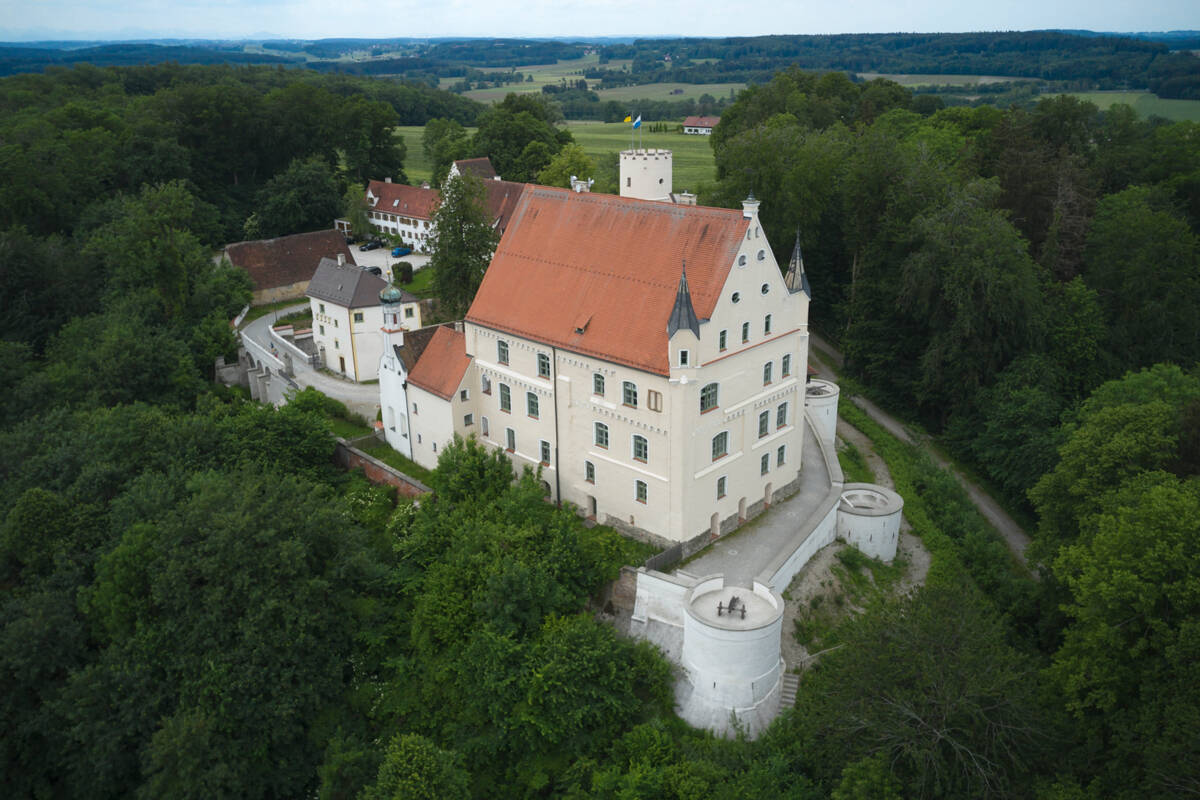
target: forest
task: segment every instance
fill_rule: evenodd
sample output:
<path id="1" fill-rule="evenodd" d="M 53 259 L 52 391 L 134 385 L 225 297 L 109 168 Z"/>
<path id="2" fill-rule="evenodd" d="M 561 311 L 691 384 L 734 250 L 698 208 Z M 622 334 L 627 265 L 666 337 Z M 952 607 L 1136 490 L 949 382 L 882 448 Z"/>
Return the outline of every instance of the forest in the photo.
<path id="1" fill-rule="evenodd" d="M 796 703 L 757 741 L 715 739 L 673 716 L 670 666 L 653 648 L 624 640 L 597 615 L 597 593 L 644 549 L 544 502 L 535 475 L 513 483 L 506 459 L 467 440 L 447 449 L 419 506 L 334 468 L 329 420 L 344 411 L 310 391 L 277 410 L 212 384 L 212 361 L 236 348 L 228 321 L 249 298 L 247 277 L 212 258 L 213 246 L 244 230 L 259 197 L 292 196 L 297 207 L 255 221 L 289 232 L 326 198 L 303 187 L 404 172 L 392 125 L 436 117 L 430 147 L 479 149 L 520 171 L 571 149 L 545 100 L 512 98 L 479 120 L 482 136 L 466 137 L 474 106 L 405 84 L 258 67 L 69 68 L 0 80 L 0 449 L 0 782 L 7 797 L 638 798 L 1025 798 L 1069 800 L 1190 796 L 1200 791 L 1200 346 L 1200 128 L 1056 97 L 1025 110 L 934 108 L 895 84 L 790 69 L 737 95 L 711 138 L 719 175 L 701 201 L 735 208 L 753 190 L 777 258 L 787 264 L 798 231 L 813 292 L 813 324 L 846 352 L 846 383 L 929 430 L 1030 520 L 1032 573 L 1015 563 L 947 474 L 843 403 L 844 416 L 878 443 L 906 500 L 905 515 L 934 559 L 925 587 L 905 597 L 880 597 L 829 635 L 838 643 L 803 677 Z"/>

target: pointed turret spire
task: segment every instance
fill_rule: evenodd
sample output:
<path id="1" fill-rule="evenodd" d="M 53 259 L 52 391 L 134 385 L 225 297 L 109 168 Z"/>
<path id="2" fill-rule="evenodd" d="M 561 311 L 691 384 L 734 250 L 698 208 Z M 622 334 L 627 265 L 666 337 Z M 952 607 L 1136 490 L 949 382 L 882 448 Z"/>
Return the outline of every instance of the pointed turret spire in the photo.
<path id="1" fill-rule="evenodd" d="M 811 292 L 807 276 L 804 269 L 800 238 L 800 230 L 798 226 L 796 234 L 796 239 L 788 270 L 785 276 L 785 284 L 791 294 L 802 290 L 811 300 Z"/>
<path id="2" fill-rule="evenodd" d="M 691 299 L 686 276 L 686 261 L 684 261 L 679 284 L 673 308 L 669 317 L 667 329 L 668 337 L 673 337 L 678 330 L 685 328 L 691 330 L 695 336 L 699 339 L 699 321 L 694 309 Z"/>

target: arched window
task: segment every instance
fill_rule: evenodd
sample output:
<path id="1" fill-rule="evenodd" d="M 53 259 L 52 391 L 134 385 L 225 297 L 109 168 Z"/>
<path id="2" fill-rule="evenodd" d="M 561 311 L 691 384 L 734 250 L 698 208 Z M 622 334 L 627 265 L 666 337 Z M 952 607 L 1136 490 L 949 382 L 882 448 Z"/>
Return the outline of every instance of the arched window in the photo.
<path id="1" fill-rule="evenodd" d="M 604 423 L 596 422 L 594 425 L 594 444 L 598 447 L 607 449 L 609 442 L 609 432 L 608 427 Z"/>
<path id="2" fill-rule="evenodd" d="M 771 332 L 772 326 L 772 314 L 767 314 L 764 318 L 764 334 L 768 336 Z"/>
<path id="3" fill-rule="evenodd" d="M 712 438 L 712 458 L 714 461 L 728 454 L 728 432 L 722 431 Z"/>
<path id="4" fill-rule="evenodd" d="M 632 455 L 635 460 L 645 462 L 648 460 L 648 442 L 646 438 L 639 435 L 634 435 L 632 442 Z"/>
<path id="5" fill-rule="evenodd" d="M 718 392 L 719 390 L 718 383 L 714 382 L 704 386 L 700 395 L 700 412 L 704 413 L 718 406 Z"/>
<path id="6" fill-rule="evenodd" d="M 637 386 L 632 382 L 626 381 L 622 383 L 623 395 L 623 404 L 629 407 L 636 408 L 638 405 L 638 393 Z"/>

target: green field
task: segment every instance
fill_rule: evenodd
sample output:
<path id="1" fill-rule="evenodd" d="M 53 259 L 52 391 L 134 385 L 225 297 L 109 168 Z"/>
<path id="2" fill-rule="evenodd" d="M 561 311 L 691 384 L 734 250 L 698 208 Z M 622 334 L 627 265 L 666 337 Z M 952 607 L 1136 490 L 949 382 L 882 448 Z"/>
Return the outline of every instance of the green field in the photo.
<path id="1" fill-rule="evenodd" d="M 642 134 L 639 147 L 669 149 L 673 151 L 674 187 L 676 191 L 697 191 L 703 183 L 715 182 L 715 161 L 708 137 L 678 133 L 651 133 L 647 131 Z M 629 149 L 631 128 L 628 123 L 605 123 L 585 121 L 570 121 L 568 127 L 575 139 L 593 159 L 605 153 Z"/>
<path id="2" fill-rule="evenodd" d="M 702 184 L 715 181 L 715 163 L 708 137 L 670 133 L 652 133 L 645 130 L 640 141 L 639 147 L 669 149 L 673 151 L 674 185 L 675 190 L 697 191 Z M 631 126 L 627 123 L 604 123 L 588 121 L 569 121 L 567 125 L 575 139 L 594 160 L 608 152 L 616 152 L 630 147 Z M 403 138 L 407 147 L 405 170 L 411 183 L 417 184 L 432 177 L 432 163 L 425 158 L 421 144 L 422 126 L 401 126 L 394 129 L 396 135 Z"/>
<path id="3" fill-rule="evenodd" d="M 858 75 L 865 80 L 871 80 L 875 78 L 881 78 L 895 82 L 901 85 L 910 87 L 931 85 L 938 86 L 970 86 L 984 84 L 1024 80 L 1030 79 L 1013 76 L 951 74 L 904 74 L 859 72 Z"/>
<path id="4" fill-rule="evenodd" d="M 533 80 L 495 88 L 473 90 L 463 93 L 467 97 L 481 102 L 494 103 L 500 101 L 510 92 L 521 93 L 540 92 L 543 85 L 558 84 L 564 79 L 571 81 L 580 79 L 587 68 L 595 66 L 599 63 L 599 55 L 594 54 L 578 59 L 560 61 L 554 64 L 532 65 L 513 68 L 527 76 L 533 76 Z M 632 60 L 613 60 L 604 66 L 609 69 L 624 70 L 629 68 Z M 439 87 L 444 89 L 459 81 L 459 78 L 442 78 L 439 83 Z M 504 71 L 484 67 L 482 71 Z"/>
<path id="5" fill-rule="evenodd" d="M 691 99 L 697 100 L 705 93 L 717 98 L 729 95 L 731 91 L 735 93 L 746 87 L 744 83 L 693 84 L 675 83 L 654 83 L 601 90 L 597 92 L 602 102 L 610 100 L 627 101 L 640 99 L 670 101 L 677 101 Z M 672 94 L 676 90 L 680 90 L 680 94 Z"/>
<path id="6" fill-rule="evenodd" d="M 1119 102 L 1132 106 L 1141 118 L 1155 115 L 1174 121 L 1200 121 L 1200 100 L 1184 100 L 1162 99 L 1149 92 L 1098 91 L 1094 92 L 1072 92 L 1071 95 L 1096 104 L 1102 111 Z"/>

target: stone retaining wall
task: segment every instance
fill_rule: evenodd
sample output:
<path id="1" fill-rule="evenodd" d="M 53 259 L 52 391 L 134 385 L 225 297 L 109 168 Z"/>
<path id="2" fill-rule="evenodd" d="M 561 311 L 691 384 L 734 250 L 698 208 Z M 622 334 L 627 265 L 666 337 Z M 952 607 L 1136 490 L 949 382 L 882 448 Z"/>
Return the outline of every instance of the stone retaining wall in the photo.
<path id="1" fill-rule="evenodd" d="M 431 493 L 431 489 L 420 481 L 399 471 L 359 449 L 345 439 L 338 437 L 334 457 L 336 463 L 344 469 L 362 469 L 366 478 L 373 483 L 393 486 L 401 494 L 408 497 L 416 497 Z"/>

